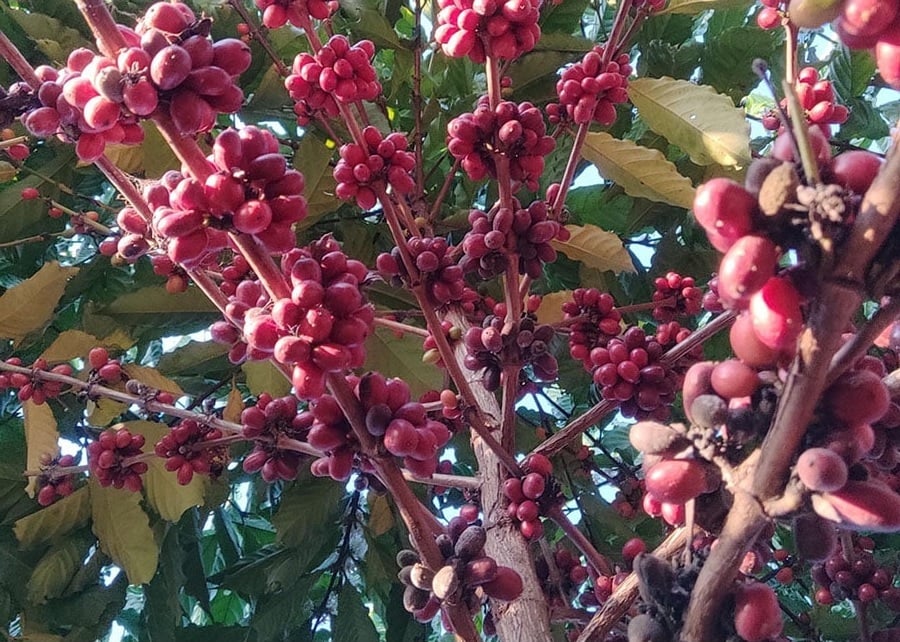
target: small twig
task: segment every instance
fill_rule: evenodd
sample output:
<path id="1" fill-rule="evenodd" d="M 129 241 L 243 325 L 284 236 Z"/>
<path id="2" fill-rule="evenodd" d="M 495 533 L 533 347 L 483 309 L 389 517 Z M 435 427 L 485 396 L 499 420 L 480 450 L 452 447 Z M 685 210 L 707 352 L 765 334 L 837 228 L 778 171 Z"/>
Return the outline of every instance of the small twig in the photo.
<path id="1" fill-rule="evenodd" d="M 406 324 L 382 317 L 376 316 L 374 322 L 377 325 L 388 328 L 395 331 L 412 334 L 417 336 L 426 337 L 430 336 L 430 333 L 427 329 Z"/>
<path id="2" fill-rule="evenodd" d="M 610 576 L 614 573 L 612 565 L 603 555 L 598 552 L 594 546 L 580 530 L 575 526 L 564 512 L 559 504 L 554 504 L 546 511 L 546 515 L 555 522 L 578 549 L 585 557 L 590 565 L 599 573 L 606 576 Z"/>
<path id="3" fill-rule="evenodd" d="M 834 382 L 844 371 L 850 367 L 861 357 L 865 354 L 874 341 L 884 330 L 900 317 L 900 298 L 895 297 L 882 306 L 862 328 L 835 353 L 831 360 L 826 381 L 826 386 Z"/>
<path id="4" fill-rule="evenodd" d="M 275 51 L 266 36 L 253 21 L 240 0 L 228 0 L 228 4 L 239 14 L 242 20 L 248 27 L 253 38 L 262 46 L 266 53 L 273 62 L 280 75 L 286 77 L 290 72 L 282 60 Z"/>

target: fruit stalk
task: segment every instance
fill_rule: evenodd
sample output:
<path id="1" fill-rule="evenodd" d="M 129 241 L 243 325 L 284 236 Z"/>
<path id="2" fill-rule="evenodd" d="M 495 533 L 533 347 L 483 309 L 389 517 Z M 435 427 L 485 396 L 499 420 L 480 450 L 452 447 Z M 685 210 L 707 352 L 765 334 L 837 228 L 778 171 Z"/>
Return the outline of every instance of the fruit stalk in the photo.
<path id="1" fill-rule="evenodd" d="M 612 593 L 602 606 L 595 614 L 579 636 L 576 642 L 602 642 L 606 636 L 628 611 L 638 595 L 638 580 L 635 573 L 631 573 Z M 689 538 L 685 526 L 674 530 L 651 554 L 664 559 L 670 559 L 681 552 Z"/>

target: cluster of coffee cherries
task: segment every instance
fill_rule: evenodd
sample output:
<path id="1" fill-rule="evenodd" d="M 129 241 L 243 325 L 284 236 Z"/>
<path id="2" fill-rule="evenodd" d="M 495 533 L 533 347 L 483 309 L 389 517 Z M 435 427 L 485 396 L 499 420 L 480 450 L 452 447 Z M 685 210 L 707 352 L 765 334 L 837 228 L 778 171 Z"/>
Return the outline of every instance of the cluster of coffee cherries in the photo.
<path id="1" fill-rule="evenodd" d="M 289 22 L 294 26 L 300 28 L 309 27 L 310 19 L 325 20 L 331 17 L 339 7 L 339 2 L 335 0 L 255 0 L 255 4 L 262 13 L 262 22 L 269 29 L 279 28 Z"/>
<path id="2" fill-rule="evenodd" d="M 544 166 L 544 157 L 555 149 L 555 140 L 546 134 L 546 127 L 541 110 L 528 102 L 518 103 L 502 101 L 492 110 L 486 97 L 482 97 L 473 113 L 464 113 L 450 121 L 448 125 L 448 149 L 453 157 L 461 162 L 461 166 L 471 180 L 478 181 L 486 177 L 497 178 L 497 163 L 501 155 L 508 162 L 510 176 L 516 184 L 525 184 L 531 191 L 536 191 Z"/>
<path id="3" fill-rule="evenodd" d="M 233 113 L 242 106 L 243 93 L 234 80 L 250 66 L 250 47 L 236 38 L 213 42 L 208 38 L 209 20 L 199 20 L 188 6 L 180 2 L 158 2 L 150 7 L 135 30 L 119 25 L 119 31 L 127 45 L 114 59 L 98 55 L 86 49 L 77 49 L 70 54 L 65 68 L 59 71 L 43 66 L 37 70 L 42 83 L 38 91 L 41 107 L 26 113 L 22 122 L 35 135 L 43 137 L 57 135 L 68 142 L 75 141 L 77 154 L 84 160 L 95 161 L 102 154 L 107 143 L 137 144 L 143 139 L 143 133 L 138 121 L 159 112 L 168 113 L 180 134 L 191 135 L 211 129 L 218 113 Z"/>
<path id="4" fill-rule="evenodd" d="M 481 279 L 488 279 L 503 273 L 511 260 L 518 260 L 517 270 L 521 274 L 525 274 L 533 278 L 539 278 L 543 272 L 543 265 L 556 261 L 557 253 L 550 241 L 568 239 L 569 231 L 555 220 L 550 219 L 547 203 L 541 200 L 534 201 L 525 208 L 517 200 L 513 199 L 512 207 L 495 206 L 488 213 L 478 209 L 470 210 L 468 221 L 471 227 L 462 241 L 464 256 L 459 263 L 465 272 L 475 271 Z"/>
<path id="5" fill-rule="evenodd" d="M 305 435 L 312 423 L 313 418 L 311 413 L 307 411 L 298 412 L 298 400 L 293 396 L 274 398 L 269 393 L 261 393 L 255 405 L 249 406 L 241 412 L 242 435 L 254 442 L 254 448 L 244 459 L 242 465 L 244 471 L 248 473 L 259 472 L 265 481 L 271 483 L 278 480 L 291 480 L 297 477 L 302 459 L 301 453 L 282 447 L 279 438 L 298 439 Z"/>
<path id="6" fill-rule="evenodd" d="M 385 137 L 375 126 L 367 126 L 362 132 L 364 144 L 350 143 L 343 145 L 340 150 L 340 159 L 336 165 L 333 174 L 337 183 L 335 194 L 343 200 L 353 199 L 361 209 L 371 209 L 376 205 L 378 198 L 376 190 L 382 191 L 389 186 L 394 193 L 404 195 L 411 193 L 415 188 L 415 182 L 411 174 L 416 164 L 414 152 L 408 151 L 408 142 L 405 134 L 394 132 Z"/>
<path id="7" fill-rule="evenodd" d="M 693 277 L 681 275 L 675 272 L 669 271 L 665 276 L 656 278 L 654 282 L 655 289 L 651 300 L 658 305 L 652 309 L 653 318 L 661 322 L 671 322 L 678 314 L 690 316 L 698 314 L 702 308 L 703 291 L 695 285 L 695 281 Z"/>
<path id="8" fill-rule="evenodd" d="M 589 353 L 593 381 L 598 386 L 602 399 L 620 402 L 620 409 L 624 416 L 664 420 L 669 416 L 670 408 L 680 383 L 679 372 L 663 363 L 664 346 L 655 335 L 648 335 L 640 326 L 631 326 L 620 336 L 609 339 L 605 346 L 593 348 Z M 664 332 L 666 339 L 684 340 L 687 330 L 681 336 L 671 337 L 669 332 Z"/>
<path id="9" fill-rule="evenodd" d="M 16 372 L 6 372 L 0 373 L 0 390 L 11 388 L 17 389 L 17 395 L 20 402 L 30 401 L 36 405 L 40 405 L 51 399 L 58 397 L 65 385 L 64 383 L 45 379 L 36 375 L 42 371 L 71 377 L 74 369 L 67 363 L 59 364 L 51 368 L 48 362 L 44 358 L 39 358 L 31 365 L 32 375 Z M 6 360 L 7 364 L 15 366 L 23 366 L 22 360 L 16 356 Z"/>
<path id="10" fill-rule="evenodd" d="M 539 555 L 535 561 L 535 570 L 544 592 L 554 604 L 569 605 L 569 596 L 576 591 L 586 582 L 589 576 L 588 568 L 580 562 L 579 557 L 568 548 L 559 543 L 552 552 L 552 563 L 555 567 L 556 573 L 551 572 L 551 560 Z"/>
<path id="11" fill-rule="evenodd" d="M 813 565 L 811 569 L 812 578 L 816 585 L 815 598 L 816 602 L 826 606 L 845 599 L 855 600 L 866 605 L 879 600 L 888 608 L 895 612 L 900 611 L 900 588 L 893 586 L 894 574 L 890 567 L 878 564 L 873 553 L 876 544 L 868 537 L 854 537 L 849 559 L 842 548 L 835 548 L 827 559 Z"/>
<path id="12" fill-rule="evenodd" d="M 504 317 L 490 314 L 482 321 L 482 327 L 470 327 L 463 338 L 467 351 L 464 361 L 465 367 L 473 371 L 482 370 L 482 383 L 488 391 L 496 391 L 500 386 L 502 370 L 506 366 L 516 365 L 522 368 L 529 366 L 536 380 L 541 381 L 553 381 L 558 373 L 558 363 L 548 347 L 554 336 L 554 328 L 546 324 L 538 324 L 532 316 L 525 314 L 511 331 L 504 332 Z"/>
<path id="13" fill-rule="evenodd" d="M 585 369 L 591 370 L 592 366 L 590 354 L 594 348 L 605 347 L 611 339 L 619 335 L 622 329 L 622 316 L 615 308 L 616 304 L 611 294 L 602 292 L 595 288 L 577 288 L 572 293 L 573 300 L 563 303 L 562 310 L 569 329 L 569 351 L 572 358 L 581 361 Z"/>
<path id="14" fill-rule="evenodd" d="M 820 78 L 818 71 L 813 67 L 804 67 L 798 74 L 794 88 L 808 123 L 821 126 L 845 123 L 849 117 L 849 111 L 846 106 L 834 103 L 836 99 L 833 86 L 830 80 Z M 772 131 L 776 131 L 782 128 L 782 124 L 776 112 L 772 110 L 763 115 L 762 123 L 765 128 Z M 787 99 L 783 99 L 780 106 L 787 111 Z"/>
<path id="15" fill-rule="evenodd" d="M 439 0 L 439 12 L 434 38 L 445 54 L 451 57 L 467 57 L 477 64 L 485 62 L 487 56 L 511 60 L 531 51 L 540 37 L 541 31 L 538 23 L 541 0 Z"/>
<path id="16" fill-rule="evenodd" d="M 206 447 L 204 443 L 220 439 L 223 435 L 222 431 L 192 419 L 183 419 L 171 428 L 170 432 L 161 438 L 155 446 L 155 454 L 159 457 L 165 459 L 165 469 L 175 473 L 179 484 L 188 485 L 196 474 L 217 477 L 223 471 L 228 459 L 227 446 L 218 446 Z"/>
<path id="17" fill-rule="evenodd" d="M 419 622 L 429 622 L 441 610 L 445 628 L 452 631 L 452 625 L 441 609 L 442 604 L 465 604 L 471 610 L 476 609 L 486 597 L 502 601 L 512 601 L 520 596 L 524 587 L 521 578 L 514 569 L 498 565 L 494 559 L 485 555 L 483 549 L 486 542 L 486 531 L 477 520 L 470 524 L 463 516 L 452 518 L 447 532 L 437 536 L 436 541 L 444 563 L 439 569 L 435 570 L 422 563 L 418 554 L 411 550 L 401 550 L 396 557 L 399 568 L 398 577 L 405 586 L 403 600 L 404 606 Z"/>
<path id="18" fill-rule="evenodd" d="M 294 112 L 300 124 L 305 125 L 318 115 L 330 118 L 336 117 L 339 112 L 338 103 L 346 104 L 361 100 L 372 101 L 380 94 L 382 88 L 371 61 L 375 53 L 374 44 L 368 40 L 362 40 L 352 45 L 344 35 L 334 35 L 314 54 L 304 52 L 297 55 L 293 61 L 291 73 L 285 80 L 285 86 L 290 96 L 295 102 Z"/>
<path id="19" fill-rule="evenodd" d="M 644 479 L 646 492 L 643 503 L 644 512 L 654 517 L 662 516 L 665 521 L 673 525 L 683 523 L 685 503 L 700 496 L 717 490 L 721 484 L 718 468 L 698 456 L 688 429 L 681 424 L 667 425 L 652 421 L 641 421 L 631 427 L 629 434 L 630 443 L 644 455 L 642 465 L 645 475 Z"/>
<path id="20" fill-rule="evenodd" d="M 124 372 L 121 361 L 110 357 L 108 349 L 101 346 L 98 346 L 91 349 L 88 354 L 88 364 L 91 369 L 89 377 L 91 381 L 101 382 L 107 384 L 115 384 L 127 378 L 127 374 Z"/>
<path id="21" fill-rule="evenodd" d="M 173 262 L 167 255 L 159 254 L 155 254 L 150 257 L 151 264 L 154 274 L 165 278 L 166 280 L 164 287 L 169 294 L 175 294 L 186 291 L 189 283 L 189 281 L 186 270 Z"/>
<path id="22" fill-rule="evenodd" d="M 59 469 L 75 466 L 77 462 L 73 455 L 65 455 L 54 457 L 46 453 L 41 455 L 40 459 L 41 473 L 37 477 L 36 483 L 38 490 L 36 497 L 38 502 L 41 506 L 48 506 L 60 499 L 72 494 L 74 490 L 75 476 L 70 473 L 63 473 Z"/>
<path id="23" fill-rule="evenodd" d="M 817 28 L 828 22 L 833 20 L 833 28 L 843 44 L 852 49 L 863 50 L 874 49 L 875 57 L 880 75 L 890 85 L 896 88 L 900 86 L 900 22 L 896 19 L 900 13 L 900 5 L 893 0 L 881 2 L 873 0 L 845 0 L 824 5 L 808 0 L 790 0 L 787 9 L 788 18 L 799 27 Z"/>
<path id="24" fill-rule="evenodd" d="M 895 475 L 896 457 L 891 455 L 887 462 L 880 462 L 887 447 L 886 440 L 876 449 L 876 433 L 872 426 L 884 418 L 892 404 L 888 390 L 880 377 L 885 373 L 878 359 L 871 357 L 858 367 L 845 372 L 823 393 L 817 420 L 809 429 L 806 449 L 799 455 L 794 471 L 802 485 L 812 492 L 812 509 L 820 516 L 851 530 L 892 531 L 900 529 L 900 496 Z M 896 416 L 884 424 L 892 426 L 879 431 L 883 434 L 895 429 L 900 422 Z M 866 367 L 867 362 L 876 367 L 875 371 Z"/>
<path id="25" fill-rule="evenodd" d="M 325 374 L 361 366 L 365 359 L 365 340 L 370 333 L 374 319 L 374 309 L 365 299 L 360 287 L 369 274 L 364 263 L 347 257 L 333 238 L 327 235 L 305 248 L 295 248 L 282 256 L 281 267 L 292 287 L 291 296 L 244 311 L 244 339 L 257 354 L 273 357 L 282 364 L 293 367 L 292 381 L 297 394 L 302 399 L 316 398 L 325 393 Z M 244 281 L 240 287 L 252 281 Z"/>
<path id="26" fill-rule="evenodd" d="M 566 117 L 578 125 L 594 122 L 604 126 L 609 126 L 616 120 L 617 114 L 615 105 L 626 102 L 628 98 L 627 91 L 628 78 L 632 70 L 628 54 L 621 54 L 616 59 L 604 63 L 605 49 L 600 45 L 585 54 L 581 61 L 566 68 L 557 82 L 556 89 L 559 100 L 559 105 L 548 105 L 548 112 L 551 122 L 558 122 Z"/>
<path id="27" fill-rule="evenodd" d="M 88 462 L 91 474 L 95 476 L 100 485 L 106 487 L 125 488 L 133 492 L 139 492 L 143 487 L 142 475 L 148 471 L 148 464 L 143 460 L 135 460 L 141 453 L 146 440 L 142 434 L 133 434 L 123 426 L 103 431 L 87 448 Z"/>
<path id="28" fill-rule="evenodd" d="M 543 533 L 543 526 L 540 520 L 542 507 L 557 500 L 557 490 L 552 478 L 552 463 L 544 455 L 532 454 L 526 458 L 522 465 L 524 477 L 511 477 L 505 480 L 502 487 L 503 494 L 508 499 L 507 514 L 513 521 L 518 523 L 520 531 L 525 538 L 530 540 L 539 538 Z"/>
<path id="29" fill-rule="evenodd" d="M 462 302 L 471 292 L 466 286 L 463 270 L 455 261 L 452 250 L 446 239 L 439 237 L 413 237 L 406 241 L 406 249 L 418 272 L 428 298 L 439 307 L 452 303 Z M 384 276 L 399 286 L 403 283 L 412 283 L 399 249 L 395 247 L 390 253 L 381 253 L 376 260 L 376 268 Z"/>
<path id="30" fill-rule="evenodd" d="M 228 358 L 231 363 L 237 364 L 242 362 L 246 359 L 253 360 L 264 360 L 270 357 L 271 352 L 258 349 L 248 344 L 239 327 L 249 309 L 263 307 L 269 302 L 269 298 L 258 281 L 248 279 L 239 283 L 230 297 L 225 311 L 227 320 L 216 321 L 209 327 L 212 340 L 217 343 L 229 347 Z"/>
<path id="31" fill-rule="evenodd" d="M 440 452 L 453 436 L 445 424 L 429 417 L 424 404 L 412 400 L 409 386 L 400 379 L 388 379 L 378 373 L 367 373 L 355 382 L 355 392 L 365 412 L 365 423 L 368 433 L 381 442 L 385 451 L 403 460 L 404 466 L 414 474 L 425 478 L 437 471 Z M 313 463 L 313 474 L 330 475 L 338 479 L 347 479 L 353 459 L 351 426 L 334 399 L 327 395 L 312 402 L 311 408 L 316 419 L 307 438 L 307 442 L 329 455 Z M 335 457 L 343 458 L 344 462 L 334 462 Z M 340 471 L 341 477 L 335 477 L 334 470 Z"/>

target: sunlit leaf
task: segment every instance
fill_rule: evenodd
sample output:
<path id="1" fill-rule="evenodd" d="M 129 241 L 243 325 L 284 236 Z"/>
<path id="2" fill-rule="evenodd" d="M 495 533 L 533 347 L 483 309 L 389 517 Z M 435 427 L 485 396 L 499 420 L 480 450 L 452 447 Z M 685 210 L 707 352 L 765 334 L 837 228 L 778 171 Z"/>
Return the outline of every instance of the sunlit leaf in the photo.
<path id="1" fill-rule="evenodd" d="M 629 140 L 619 140 L 603 132 L 588 134 L 583 153 L 584 157 L 596 165 L 601 175 L 621 186 L 627 194 L 655 201 L 673 204 L 687 209 L 692 206 L 694 190 L 689 179 L 680 174 L 674 164 L 667 160 L 661 152 L 637 145 Z"/>
<path id="2" fill-rule="evenodd" d="M 129 377 L 138 381 L 145 385 L 158 390 L 170 392 L 178 396 L 182 395 L 183 391 L 178 384 L 164 376 L 155 368 L 129 363 L 123 365 L 122 368 Z"/>
<path id="3" fill-rule="evenodd" d="M 566 228 L 570 233 L 570 238 L 565 241 L 555 240 L 551 242 L 553 247 L 570 258 L 581 261 L 586 265 L 602 271 L 610 270 L 617 273 L 622 272 L 633 272 L 634 268 L 631 259 L 620 238 L 616 235 L 593 225 L 576 226 L 567 224 Z"/>
<path id="4" fill-rule="evenodd" d="M 650 129 L 663 136 L 686 152 L 693 162 L 702 165 L 712 164 L 746 166 L 751 160 L 749 141 L 749 125 L 745 119 L 743 110 L 735 108 L 730 98 L 717 93 L 710 87 L 665 77 L 661 78 L 639 78 L 629 83 L 629 97 Z"/>
<path id="5" fill-rule="evenodd" d="M 245 375 L 248 388 L 253 395 L 258 395 L 263 392 L 268 392 L 274 397 L 286 396 L 290 391 L 291 383 L 279 369 L 271 361 L 247 361 L 241 367 Z"/>
<path id="6" fill-rule="evenodd" d="M 76 529 L 86 524 L 91 516 L 91 497 L 87 486 L 78 489 L 71 494 L 44 508 L 15 522 L 14 531 L 18 540 L 23 548 L 32 548 L 47 543 L 56 541 Z"/>
<path id="7" fill-rule="evenodd" d="M 562 310 L 562 305 L 567 302 L 572 300 L 572 291 L 567 290 L 544 294 L 541 299 L 541 303 L 536 312 L 537 319 L 540 324 L 551 324 L 559 322 L 564 318 L 564 314 Z"/>
<path id="8" fill-rule="evenodd" d="M 126 349 L 134 343 L 123 330 L 118 330 L 113 334 L 101 340 L 85 332 L 78 330 L 67 330 L 59 335 L 54 341 L 40 356 L 50 363 L 62 361 L 68 361 L 75 358 L 85 358 L 93 347 L 102 346 L 109 348 Z"/>
<path id="9" fill-rule="evenodd" d="M 33 276 L 20 284 L 6 291 L 0 298 L 0 337 L 20 341 L 29 334 L 45 326 L 52 319 L 52 314 L 64 291 L 68 280 L 78 272 L 78 268 L 70 267 L 62 267 L 56 262 L 48 262 Z"/>
<path id="10" fill-rule="evenodd" d="M 164 519 L 171 522 L 177 522 L 185 511 L 192 507 L 202 505 L 208 478 L 203 475 L 194 475 L 190 483 L 186 485 L 178 484 L 176 473 L 165 470 L 165 459 L 158 457 L 154 457 L 148 461 L 148 471 L 144 477 L 144 484 L 147 500 L 156 512 Z M 145 421 L 126 422 L 125 426 L 134 433 L 142 434 L 146 440 L 145 450 L 152 450 L 156 443 L 169 432 L 169 428 L 163 424 Z"/>
<path id="11" fill-rule="evenodd" d="M 27 465 L 30 470 L 36 470 L 40 468 L 42 456 L 55 457 L 59 452 L 59 434 L 56 421 L 52 411 L 46 403 L 38 405 L 29 400 L 22 404 L 24 415 L 24 420 L 27 449 Z M 37 478 L 32 476 L 29 480 L 25 490 L 32 498 L 37 488 Z"/>
<path id="12" fill-rule="evenodd" d="M 239 423 L 244 406 L 242 395 L 233 381 L 227 400 L 224 410 L 223 408 L 222 417 L 225 421 Z"/>
<path id="13" fill-rule="evenodd" d="M 142 584 L 150 581 L 156 572 L 159 551 L 149 524 L 149 517 L 141 507 L 141 494 L 122 489 L 100 486 L 95 477 L 91 477 L 89 486 L 91 515 L 93 520 L 92 530 L 99 540 L 101 548 L 114 562 L 124 570 L 131 584 Z"/>

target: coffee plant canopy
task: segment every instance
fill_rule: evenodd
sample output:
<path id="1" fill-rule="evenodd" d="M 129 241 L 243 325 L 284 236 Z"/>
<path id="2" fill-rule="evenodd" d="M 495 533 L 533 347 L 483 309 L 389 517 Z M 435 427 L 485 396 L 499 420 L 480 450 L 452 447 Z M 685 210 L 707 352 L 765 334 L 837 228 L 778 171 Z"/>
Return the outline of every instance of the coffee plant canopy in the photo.
<path id="1" fill-rule="evenodd" d="M 899 0 L 406 0 L 0 0 L 0 491 L 0 630 L 11 641 L 296 641 L 709 642 L 900 640 L 900 158 L 893 145 L 900 111 L 900 8 Z"/>

